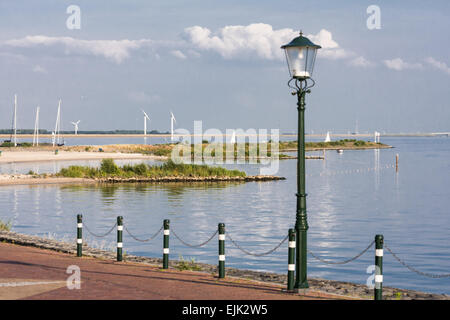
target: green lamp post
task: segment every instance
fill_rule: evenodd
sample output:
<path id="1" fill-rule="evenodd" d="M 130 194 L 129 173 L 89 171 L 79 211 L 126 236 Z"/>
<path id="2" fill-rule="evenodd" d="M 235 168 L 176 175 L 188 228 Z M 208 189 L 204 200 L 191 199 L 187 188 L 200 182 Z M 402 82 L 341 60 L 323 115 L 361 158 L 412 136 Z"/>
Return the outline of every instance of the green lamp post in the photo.
<path id="1" fill-rule="evenodd" d="M 296 276 L 294 289 L 301 289 L 308 288 L 307 275 L 307 233 L 308 227 L 306 205 L 305 162 L 305 128 L 304 124 L 305 98 L 306 93 L 310 93 L 310 88 L 314 86 L 315 82 L 311 77 L 313 71 L 317 50 L 322 47 L 313 43 L 300 32 L 299 36 L 295 38 L 289 43 L 281 47 L 285 52 L 289 71 L 291 78 L 288 83 L 288 86 L 293 89 L 292 95 L 296 95 L 298 100 L 297 104 L 298 108 L 298 134 L 297 179 L 297 191 L 296 222 L 295 227 L 297 236 L 296 239 Z"/>

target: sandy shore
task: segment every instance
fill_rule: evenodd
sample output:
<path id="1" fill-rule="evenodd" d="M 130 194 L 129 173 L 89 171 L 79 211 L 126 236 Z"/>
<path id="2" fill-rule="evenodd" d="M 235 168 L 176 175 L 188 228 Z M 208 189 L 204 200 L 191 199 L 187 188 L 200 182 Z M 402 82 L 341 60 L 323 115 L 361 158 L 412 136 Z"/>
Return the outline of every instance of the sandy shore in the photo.
<path id="1" fill-rule="evenodd" d="M 0 186 L 11 185 L 26 185 L 49 184 L 71 184 L 84 183 L 82 184 L 89 183 L 96 183 L 96 181 L 92 179 L 75 178 L 55 177 L 49 177 L 45 178 L 37 177 L 31 175 L 19 174 L 0 174 Z"/>
<path id="2" fill-rule="evenodd" d="M 56 155 L 54 151 L 3 151 L 0 157 L 0 164 L 9 163 L 17 163 L 51 161 L 58 161 L 81 160 L 100 160 L 105 158 L 120 159 L 156 159 L 161 160 L 167 158 L 152 155 L 148 155 L 133 153 L 124 153 L 116 152 L 118 153 L 98 152 L 80 152 L 66 151 L 60 150 Z"/>

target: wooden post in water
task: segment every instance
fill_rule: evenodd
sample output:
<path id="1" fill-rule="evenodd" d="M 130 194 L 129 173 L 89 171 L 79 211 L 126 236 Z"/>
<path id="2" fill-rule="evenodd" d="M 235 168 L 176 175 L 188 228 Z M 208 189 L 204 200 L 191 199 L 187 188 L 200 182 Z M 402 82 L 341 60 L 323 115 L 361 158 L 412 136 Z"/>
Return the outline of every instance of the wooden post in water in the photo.
<path id="1" fill-rule="evenodd" d="M 396 154 L 396 172 L 398 172 L 398 168 L 399 158 L 399 154 Z"/>

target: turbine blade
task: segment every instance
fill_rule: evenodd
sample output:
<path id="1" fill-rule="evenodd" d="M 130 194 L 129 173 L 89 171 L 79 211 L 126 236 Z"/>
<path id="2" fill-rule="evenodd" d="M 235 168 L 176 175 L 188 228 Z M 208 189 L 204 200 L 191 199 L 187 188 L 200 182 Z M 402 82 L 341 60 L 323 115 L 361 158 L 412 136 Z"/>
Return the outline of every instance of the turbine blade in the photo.
<path id="1" fill-rule="evenodd" d="M 150 119 L 146 112 L 142 109 L 141 110 L 146 118 L 149 120 L 150 120 Z"/>

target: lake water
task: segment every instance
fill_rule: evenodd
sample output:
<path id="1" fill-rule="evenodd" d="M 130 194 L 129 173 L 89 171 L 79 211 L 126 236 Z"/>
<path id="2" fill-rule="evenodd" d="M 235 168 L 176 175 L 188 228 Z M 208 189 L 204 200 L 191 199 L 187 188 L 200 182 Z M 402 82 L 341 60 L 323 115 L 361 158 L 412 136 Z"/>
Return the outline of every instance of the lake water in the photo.
<path id="1" fill-rule="evenodd" d="M 308 248 L 317 255 L 333 261 L 340 261 L 355 255 L 367 247 L 376 234 L 383 234 L 387 245 L 410 265 L 424 272 L 441 274 L 450 272 L 450 139 L 442 137 L 424 138 L 386 138 L 381 141 L 396 147 L 392 149 L 336 152 L 326 151 L 326 160 L 307 160 Z M 85 185 L 0 186 L 0 219 L 13 222 L 12 231 L 73 241 L 76 235 L 76 214 L 83 213 L 85 225 L 98 234 L 108 231 L 118 215 L 123 215 L 126 227 L 139 238 L 148 238 L 161 227 L 163 219 L 171 219 L 171 229 L 187 242 L 197 244 L 209 238 L 215 231 L 219 222 L 225 222 L 227 233 L 245 249 L 257 253 L 267 251 L 276 246 L 295 224 L 296 160 L 285 160 L 280 162 L 278 175 L 286 177 L 285 181 L 239 183 L 134 185 L 130 184 L 101 186 Z M 384 285 L 438 293 L 450 293 L 450 278 L 432 279 L 411 272 L 399 263 L 385 249 L 384 264 Z M 357 260 L 345 265 L 325 265 L 308 255 L 308 277 L 365 283 L 370 275 L 365 271 L 374 261 L 374 248 Z M 287 243 L 268 256 L 258 257 L 246 255 L 227 241 L 226 248 L 227 266 L 284 273 L 287 269 Z M 217 263 L 217 238 L 201 248 L 188 248 L 171 235 L 171 257 L 176 259 L 180 257 L 213 264 Z M 124 232 L 124 251 L 131 254 L 160 257 L 162 253 L 162 235 L 147 243 L 136 242 Z M 0 172 L 54 172 L 73 162 L 0 165 Z M 88 244 L 104 248 L 115 248 L 115 231 L 102 240 L 95 239 L 85 231 L 85 239 Z M 250 174 L 257 174 L 260 166 L 253 164 L 236 164 L 226 166 L 243 170 Z M 399 154 L 399 173 L 394 168 L 395 154 Z M 83 164 L 98 165 L 98 161 L 83 161 Z"/>

